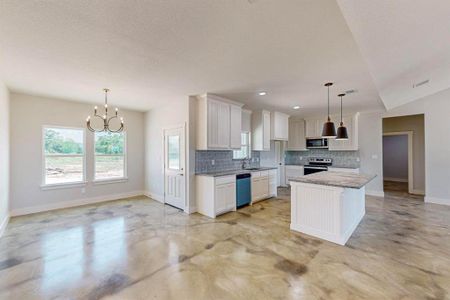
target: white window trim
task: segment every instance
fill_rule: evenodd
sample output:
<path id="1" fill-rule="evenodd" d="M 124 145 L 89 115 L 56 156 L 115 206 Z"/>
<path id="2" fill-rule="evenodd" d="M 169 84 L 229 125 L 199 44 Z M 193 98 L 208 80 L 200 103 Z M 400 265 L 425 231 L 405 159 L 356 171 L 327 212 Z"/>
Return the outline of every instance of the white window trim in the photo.
<path id="1" fill-rule="evenodd" d="M 128 181 L 128 175 L 127 150 L 128 146 L 127 139 L 127 135 L 126 131 L 123 131 L 124 141 L 124 149 L 123 154 L 96 154 L 95 151 L 95 142 L 96 144 L 95 136 L 95 132 L 93 135 L 93 165 L 94 163 L 93 169 L 94 173 L 93 174 L 93 178 L 92 182 L 97 185 L 108 184 L 126 182 Z M 118 177 L 103 179 L 96 179 L 96 159 L 94 159 L 98 156 L 123 156 L 124 158 L 124 167 L 123 165 L 124 170 L 123 175 L 122 177 Z"/>
<path id="2" fill-rule="evenodd" d="M 87 182 L 86 179 L 86 132 L 85 128 L 54 125 L 42 125 L 41 149 L 42 153 L 41 160 L 41 189 L 44 190 L 58 189 L 69 188 L 81 187 L 85 186 Z M 71 155 L 73 154 L 67 155 L 54 154 L 46 155 L 45 152 L 45 131 L 47 128 L 62 129 L 66 129 L 81 130 L 83 134 L 83 155 Z M 82 177 L 82 181 L 77 181 L 61 183 L 45 184 L 46 172 L 46 156 L 63 157 L 82 157 L 83 162 L 82 163 L 83 170 Z"/>
<path id="3" fill-rule="evenodd" d="M 234 149 L 233 152 L 233 160 L 238 160 L 236 161 L 242 160 L 246 160 L 251 159 L 251 150 L 252 152 L 251 143 L 252 143 L 251 138 L 251 132 L 249 131 L 244 131 L 240 133 L 243 134 L 241 133 L 246 133 L 247 135 L 248 142 L 247 149 L 247 157 L 243 158 L 234 158 Z M 241 148 L 239 149 L 242 149 L 242 146 L 245 146 L 241 144 Z"/>

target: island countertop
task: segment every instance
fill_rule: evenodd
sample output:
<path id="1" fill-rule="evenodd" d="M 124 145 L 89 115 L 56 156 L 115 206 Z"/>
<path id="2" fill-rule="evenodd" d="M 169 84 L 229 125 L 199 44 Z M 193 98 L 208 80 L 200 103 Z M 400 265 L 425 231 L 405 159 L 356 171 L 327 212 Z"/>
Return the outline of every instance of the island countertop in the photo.
<path id="1" fill-rule="evenodd" d="M 337 172 L 329 171 L 324 172 L 320 172 L 295 178 L 290 180 L 292 182 L 297 182 L 315 184 L 321 185 L 338 187 L 359 189 L 366 185 L 369 182 L 377 176 L 375 175 L 371 175 L 351 173 Z"/>

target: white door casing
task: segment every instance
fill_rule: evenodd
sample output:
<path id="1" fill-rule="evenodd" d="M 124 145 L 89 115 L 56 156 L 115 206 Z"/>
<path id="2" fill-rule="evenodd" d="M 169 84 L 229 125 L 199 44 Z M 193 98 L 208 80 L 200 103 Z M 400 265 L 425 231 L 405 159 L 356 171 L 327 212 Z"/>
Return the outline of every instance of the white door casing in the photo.
<path id="1" fill-rule="evenodd" d="M 185 126 L 181 126 L 179 127 L 164 129 L 164 183 L 165 181 L 164 193 L 165 203 L 184 210 L 185 208 L 186 182 L 185 175 L 186 168 L 185 163 L 186 150 L 185 147 Z"/>

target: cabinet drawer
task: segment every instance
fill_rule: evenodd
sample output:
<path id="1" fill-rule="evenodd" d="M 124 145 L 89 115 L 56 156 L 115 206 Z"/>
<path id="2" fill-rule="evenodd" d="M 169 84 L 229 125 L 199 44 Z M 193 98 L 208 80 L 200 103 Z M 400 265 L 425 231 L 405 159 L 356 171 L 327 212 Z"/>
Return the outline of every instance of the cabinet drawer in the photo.
<path id="1" fill-rule="evenodd" d="M 235 183 L 236 179 L 236 176 L 234 175 L 230 175 L 232 176 L 224 176 L 215 178 L 215 184 L 216 186 L 219 185 L 231 183 Z"/>
<path id="2" fill-rule="evenodd" d="M 269 176 L 269 171 L 261 171 L 260 174 L 261 177 L 265 177 Z"/>
<path id="3" fill-rule="evenodd" d="M 251 178 L 256 178 L 261 177 L 261 172 L 252 172 L 251 174 Z"/>

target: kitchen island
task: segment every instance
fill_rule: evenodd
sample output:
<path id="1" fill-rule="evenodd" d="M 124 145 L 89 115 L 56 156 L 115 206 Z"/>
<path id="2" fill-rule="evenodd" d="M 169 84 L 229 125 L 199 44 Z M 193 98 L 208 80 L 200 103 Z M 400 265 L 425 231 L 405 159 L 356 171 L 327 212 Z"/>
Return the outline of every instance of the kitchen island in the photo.
<path id="1" fill-rule="evenodd" d="M 365 214 L 365 185 L 372 180 L 376 176 L 370 175 L 328 171 L 316 173 L 296 178 L 290 180 L 291 190 L 291 230 L 297 231 L 326 240 L 342 245 L 344 245 L 352 234 Z"/>

